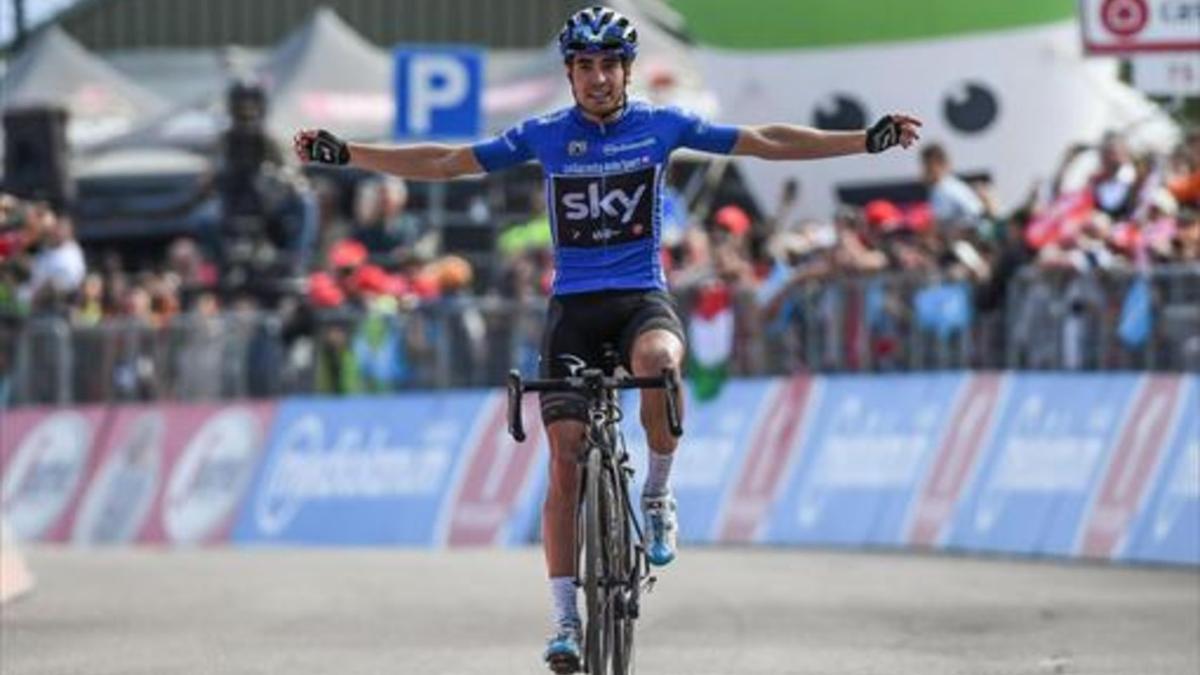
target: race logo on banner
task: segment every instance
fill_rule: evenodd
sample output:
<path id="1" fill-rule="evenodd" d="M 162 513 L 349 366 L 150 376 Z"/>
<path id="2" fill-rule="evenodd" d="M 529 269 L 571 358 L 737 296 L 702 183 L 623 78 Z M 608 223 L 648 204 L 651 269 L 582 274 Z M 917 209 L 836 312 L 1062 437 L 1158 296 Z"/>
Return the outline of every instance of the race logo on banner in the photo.
<path id="1" fill-rule="evenodd" d="M 811 418 L 802 456 L 790 478 L 773 513 L 767 539 L 774 543 L 828 543 L 833 544 L 900 543 L 906 510 L 948 420 L 955 393 L 961 389 L 962 375 L 924 376 L 851 376 L 825 379 L 820 403 Z"/>
<path id="2" fill-rule="evenodd" d="M 509 540 L 509 529 L 525 492 L 529 489 L 536 469 L 548 455 L 541 453 L 543 432 L 538 396 L 525 396 L 522 400 L 524 425 L 527 431 L 527 440 L 518 444 L 507 431 L 507 397 L 503 394 L 494 394 L 485 406 L 475 433 L 468 441 L 466 453 L 460 464 L 461 474 L 440 513 L 445 522 L 437 528 L 439 541 L 452 546 L 500 545 Z"/>
<path id="3" fill-rule="evenodd" d="M 765 401 L 759 408 L 751 443 L 746 452 L 737 479 L 733 482 L 717 519 L 715 540 L 720 542 L 741 543 L 756 541 L 761 537 L 780 488 L 785 482 L 789 467 L 798 453 L 814 383 L 812 378 L 798 376 L 783 380 L 772 381 Z"/>
<path id="4" fill-rule="evenodd" d="M 132 422 L 125 424 L 120 413 L 114 424 L 115 433 L 109 433 L 107 447 L 100 450 L 101 464 L 95 476 L 91 481 L 74 523 L 71 537 L 74 542 L 85 544 L 113 544 L 133 541 L 146 520 L 159 489 L 164 460 L 164 440 L 166 424 L 163 411 L 154 408 L 136 412 Z"/>
<path id="5" fill-rule="evenodd" d="M 1128 536 L 1128 544 L 1122 553 L 1122 557 L 1142 561 L 1181 563 L 1200 565 L 1200 413 L 1200 377 L 1183 377 L 1187 384 L 1181 395 L 1180 414 L 1163 461 L 1153 481 L 1154 486 Z"/>
<path id="6" fill-rule="evenodd" d="M 1175 376 L 1146 376 L 1130 411 L 1112 454 L 1107 475 L 1103 480 L 1088 515 L 1083 521 L 1075 552 L 1083 556 L 1094 558 L 1111 558 L 1120 553 L 1130 526 L 1149 488 L 1149 482 L 1159 463 L 1163 449 L 1173 428 L 1177 399 L 1182 379 Z"/>
<path id="7" fill-rule="evenodd" d="M 279 407 L 265 459 L 236 525 L 234 539 L 243 542 L 285 542 L 354 545 L 433 545 L 440 510 L 465 443 L 488 395 L 477 391 L 338 400 L 289 400 Z"/>
<path id="8" fill-rule="evenodd" d="M 906 542 L 921 547 L 934 547 L 940 545 L 959 499 L 968 483 L 989 438 L 1000 405 L 1004 377 L 992 374 L 973 374 L 967 376 L 956 406 L 950 416 L 948 429 L 942 438 L 940 445 L 908 518 Z"/>
<path id="9" fill-rule="evenodd" d="M 187 545 L 219 542 L 227 538 L 234 517 L 263 454 L 265 437 L 273 408 L 271 404 L 228 405 L 165 405 L 120 407 L 117 411 L 105 440 L 98 452 L 101 467 L 91 482 L 72 531 L 73 541 L 89 544 L 109 544 L 135 541 Z"/>
<path id="10" fill-rule="evenodd" d="M 3 468 L 3 479 L 0 496 L 3 514 L 20 540 L 62 541 L 68 533 L 70 520 L 94 464 L 93 440 L 103 433 L 104 412 L 101 407 L 49 411 L 45 409 L 0 412 L 4 416 L 0 428 L 0 464 Z"/>
<path id="11" fill-rule="evenodd" d="M 1010 394 L 998 424 L 997 431 L 971 489 L 957 511 L 946 542 L 949 547 L 984 551 L 1069 554 L 1084 508 L 1107 463 L 1108 452 L 1137 383 L 1136 376 L 1010 375 Z"/>

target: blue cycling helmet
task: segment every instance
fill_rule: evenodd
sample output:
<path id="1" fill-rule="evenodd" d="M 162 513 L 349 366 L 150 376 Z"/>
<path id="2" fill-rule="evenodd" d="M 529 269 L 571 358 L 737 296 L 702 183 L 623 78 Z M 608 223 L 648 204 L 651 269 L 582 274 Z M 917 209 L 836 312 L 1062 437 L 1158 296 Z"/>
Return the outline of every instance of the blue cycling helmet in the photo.
<path id="1" fill-rule="evenodd" d="M 625 59 L 633 60 L 637 54 L 637 32 L 628 18 L 613 9 L 599 6 L 595 6 L 578 11 L 567 20 L 558 37 L 559 48 L 563 58 L 568 60 L 577 54 L 616 51 Z"/>

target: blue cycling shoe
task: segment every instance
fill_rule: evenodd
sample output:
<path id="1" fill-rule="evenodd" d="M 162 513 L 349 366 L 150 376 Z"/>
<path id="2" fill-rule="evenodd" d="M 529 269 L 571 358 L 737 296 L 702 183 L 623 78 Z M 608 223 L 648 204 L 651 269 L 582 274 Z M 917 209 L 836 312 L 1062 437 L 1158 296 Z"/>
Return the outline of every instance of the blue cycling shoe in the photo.
<path id="1" fill-rule="evenodd" d="M 561 675 L 580 672 L 582 665 L 581 638 L 582 629 L 578 623 L 561 626 L 558 632 L 549 639 L 544 656 L 544 660 L 552 672 Z"/>
<path id="2" fill-rule="evenodd" d="M 664 566 L 673 561 L 676 555 L 677 507 L 674 497 L 669 492 L 662 495 L 643 495 L 641 502 L 643 521 L 647 536 L 647 557 L 652 565 Z"/>

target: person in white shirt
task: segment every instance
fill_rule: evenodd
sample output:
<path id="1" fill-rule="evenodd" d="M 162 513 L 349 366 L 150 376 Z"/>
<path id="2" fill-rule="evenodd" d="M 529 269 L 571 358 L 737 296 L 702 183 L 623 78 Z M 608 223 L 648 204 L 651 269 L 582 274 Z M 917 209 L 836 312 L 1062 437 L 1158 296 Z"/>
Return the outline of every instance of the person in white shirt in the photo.
<path id="1" fill-rule="evenodd" d="M 985 205 L 973 189 L 962 180 L 953 174 L 948 155 L 942 146 L 932 143 L 923 149 L 921 155 L 924 181 L 929 186 L 929 202 L 936 226 L 940 230 L 947 233 L 960 229 L 978 228 L 985 213 Z"/>
<path id="2" fill-rule="evenodd" d="M 41 217 L 38 230 L 41 238 L 40 248 L 33 258 L 30 268 L 30 279 L 22 290 L 23 300 L 36 308 L 45 308 L 57 305 L 58 301 L 72 294 L 80 288 L 86 274 L 86 265 L 82 249 L 74 237 L 73 227 L 70 219 L 64 216 L 57 216 L 48 210 Z"/>

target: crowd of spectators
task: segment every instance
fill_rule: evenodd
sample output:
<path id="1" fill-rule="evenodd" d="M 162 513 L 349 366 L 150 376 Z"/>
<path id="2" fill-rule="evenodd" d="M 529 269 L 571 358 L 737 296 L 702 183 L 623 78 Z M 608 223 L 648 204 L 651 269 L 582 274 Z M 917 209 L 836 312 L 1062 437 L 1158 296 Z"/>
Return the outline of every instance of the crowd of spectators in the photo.
<path id="1" fill-rule="evenodd" d="M 553 269 L 549 227 L 540 190 L 535 190 L 528 216 L 498 231 L 496 273 L 481 278 L 466 257 L 444 249 L 439 232 L 423 214 L 408 212 L 408 186 L 398 178 L 371 176 L 348 185 L 316 175 L 306 181 L 317 214 L 301 268 L 286 271 L 296 277 L 292 291 L 265 298 L 223 284 L 224 260 L 210 242 L 181 237 L 171 242 L 157 265 L 129 270 L 116 250 L 84 250 L 75 239 L 70 215 L 39 202 L 0 195 L 0 315 L 5 317 L 54 315 L 84 328 L 123 323 L 153 328 L 212 325 L 213 318 L 269 306 L 287 346 L 303 345 L 286 359 L 301 364 L 322 391 L 377 391 L 427 381 L 430 367 L 459 372 L 467 382 L 489 357 L 488 329 L 474 297 L 484 295 L 525 302 L 548 295 Z M 1094 271 L 1141 272 L 1160 265 L 1200 264 L 1200 133 L 1193 131 L 1170 156 L 1135 156 L 1119 134 L 1107 134 L 1094 146 L 1072 145 L 1060 165 L 1019 204 L 999 204 L 987 177 L 959 178 L 944 147 L 932 142 L 921 148 L 919 166 L 929 199 L 914 204 L 875 200 L 858 207 L 845 205 L 827 220 L 799 219 L 803 186 L 790 180 L 770 208 L 761 211 L 748 203 L 713 203 L 712 195 L 682 194 L 675 184 L 664 197 L 663 264 L 671 285 L 684 302 L 716 284 L 729 289 L 738 317 L 737 371 L 759 371 L 770 357 L 750 345 L 757 334 L 784 330 L 798 312 L 795 290 L 822 286 L 822 281 L 868 279 L 886 275 L 957 283 L 969 288 L 971 308 L 980 315 L 1004 309 L 1011 281 L 1027 268 L 1072 279 Z M 886 293 L 857 299 L 875 309 L 862 329 L 881 332 L 902 300 Z M 113 379 L 134 398 L 154 396 L 143 368 L 133 363 Z M 524 324 L 512 330 L 527 332 L 516 352 L 502 355 L 527 365 L 536 358 L 537 330 Z M 221 356 L 183 358 L 179 372 L 199 372 Z M 450 363 L 433 364 L 436 345 L 449 340 L 457 345 Z M 870 344 L 873 355 L 886 358 L 896 337 L 883 336 Z M 219 394 L 220 385 L 200 386 L 195 396 Z M 828 365 L 802 359 L 785 364 L 786 368 Z M 428 317 L 454 315 L 453 321 Z"/>

